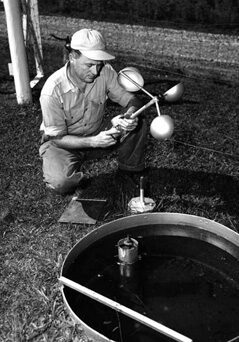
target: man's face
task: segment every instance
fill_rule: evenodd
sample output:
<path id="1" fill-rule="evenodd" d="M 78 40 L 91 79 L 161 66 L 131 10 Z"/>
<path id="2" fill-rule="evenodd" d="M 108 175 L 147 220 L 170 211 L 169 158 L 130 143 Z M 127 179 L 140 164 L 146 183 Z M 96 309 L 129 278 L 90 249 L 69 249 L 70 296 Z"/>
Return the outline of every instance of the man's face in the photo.
<path id="1" fill-rule="evenodd" d="M 99 74 L 103 66 L 103 61 L 98 61 L 90 59 L 83 55 L 79 56 L 76 52 L 75 54 L 71 61 L 71 65 L 76 76 L 81 81 L 87 83 L 92 83 Z"/>

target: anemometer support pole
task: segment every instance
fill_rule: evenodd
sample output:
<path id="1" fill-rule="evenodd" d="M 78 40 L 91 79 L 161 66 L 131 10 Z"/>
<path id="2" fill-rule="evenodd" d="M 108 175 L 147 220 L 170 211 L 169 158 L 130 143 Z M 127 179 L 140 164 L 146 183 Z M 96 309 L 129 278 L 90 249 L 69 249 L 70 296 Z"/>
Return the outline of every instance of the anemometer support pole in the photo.
<path id="1" fill-rule="evenodd" d="M 20 10 L 19 0 L 4 0 L 3 2 L 5 11 L 6 19 L 8 34 L 8 38 L 11 57 L 14 80 L 17 99 L 18 104 L 24 104 L 32 102 L 32 97 L 30 85 L 29 73 L 27 63 L 27 59 L 24 40 L 21 15 Z"/>

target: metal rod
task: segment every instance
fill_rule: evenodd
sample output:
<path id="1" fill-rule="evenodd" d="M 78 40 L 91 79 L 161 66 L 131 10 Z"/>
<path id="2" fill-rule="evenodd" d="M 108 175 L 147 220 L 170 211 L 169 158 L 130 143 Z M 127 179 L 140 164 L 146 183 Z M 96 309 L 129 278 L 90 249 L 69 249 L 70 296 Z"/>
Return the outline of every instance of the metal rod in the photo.
<path id="1" fill-rule="evenodd" d="M 144 187 L 143 180 L 144 182 L 144 177 L 142 177 L 144 176 L 140 177 L 140 200 L 141 204 L 145 205 L 144 204 Z"/>
<path id="2" fill-rule="evenodd" d="M 158 115 L 160 116 L 161 115 L 159 105 L 157 100 L 155 103 Z"/>
<path id="3" fill-rule="evenodd" d="M 189 338 L 151 319 L 141 314 L 110 299 L 75 282 L 63 276 L 58 279 L 62 284 L 67 286 L 105 305 L 145 325 L 171 338 L 176 341 L 181 342 L 192 342 L 192 339 Z"/>
<path id="4" fill-rule="evenodd" d="M 235 342 L 239 340 L 239 335 L 234 338 L 227 341 L 228 342 Z"/>
<path id="5" fill-rule="evenodd" d="M 131 82 L 140 89 L 148 95 L 149 97 L 153 98 L 155 97 L 151 94 L 136 82 L 130 77 L 126 74 L 124 74 L 126 73 L 122 71 L 118 72 L 120 73 Z"/>
<path id="6" fill-rule="evenodd" d="M 156 103 L 158 101 L 157 97 L 155 97 L 146 104 L 139 109 L 130 116 L 131 119 L 135 118 L 142 112 L 147 108 L 152 105 Z"/>

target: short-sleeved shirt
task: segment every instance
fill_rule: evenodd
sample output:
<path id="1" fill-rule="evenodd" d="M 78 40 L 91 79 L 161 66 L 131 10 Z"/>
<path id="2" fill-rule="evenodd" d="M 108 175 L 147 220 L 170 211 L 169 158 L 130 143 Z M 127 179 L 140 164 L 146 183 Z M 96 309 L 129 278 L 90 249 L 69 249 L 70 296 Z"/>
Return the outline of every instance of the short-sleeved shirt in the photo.
<path id="1" fill-rule="evenodd" d="M 60 136 L 69 134 L 74 135 L 86 136 L 94 134 L 100 127 L 103 119 L 105 103 L 108 97 L 125 108 L 134 95 L 124 90 L 119 84 L 117 80 L 117 74 L 110 64 L 106 64 L 102 69 L 99 76 L 95 79 L 93 83 L 87 83 L 84 92 L 83 92 L 71 82 L 67 75 L 67 71 L 68 63 L 66 65 L 51 75 L 47 80 L 42 89 L 40 98 L 43 120 L 40 129 L 48 136 Z"/>

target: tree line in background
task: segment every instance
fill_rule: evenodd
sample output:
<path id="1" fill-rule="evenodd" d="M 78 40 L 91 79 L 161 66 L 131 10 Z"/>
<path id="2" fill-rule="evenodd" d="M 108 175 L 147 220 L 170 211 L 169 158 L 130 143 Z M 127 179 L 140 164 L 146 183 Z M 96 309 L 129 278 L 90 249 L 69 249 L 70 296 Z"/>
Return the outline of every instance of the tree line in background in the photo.
<path id="1" fill-rule="evenodd" d="M 156 24 L 160 22 L 180 24 L 195 24 L 217 26 L 239 30 L 239 0 L 149 0 L 61 0 L 38 0 L 40 14 L 62 14 L 92 20 L 99 20 L 117 22 L 121 22 L 131 24 L 147 24 L 151 23 Z"/>

